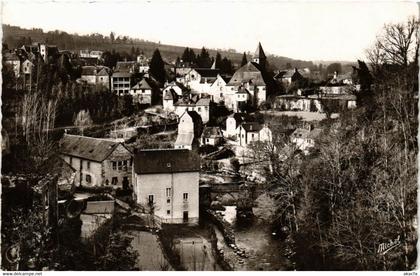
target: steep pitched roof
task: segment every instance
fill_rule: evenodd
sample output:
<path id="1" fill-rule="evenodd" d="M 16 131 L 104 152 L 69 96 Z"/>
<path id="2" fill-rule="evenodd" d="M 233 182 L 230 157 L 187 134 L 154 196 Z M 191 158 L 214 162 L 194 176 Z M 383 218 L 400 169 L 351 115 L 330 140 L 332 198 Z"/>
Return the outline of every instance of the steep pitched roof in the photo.
<path id="1" fill-rule="evenodd" d="M 128 72 L 136 65 L 136 62 L 134 61 L 118 61 L 116 64 L 115 71 Z"/>
<path id="2" fill-rule="evenodd" d="M 243 66 L 236 71 L 230 80 L 227 84 L 227 86 L 236 86 L 240 85 L 245 82 L 251 82 L 253 85 L 262 86 L 266 85 L 266 81 L 265 83 L 262 73 L 257 64 L 252 62 L 249 62 Z"/>
<path id="3" fill-rule="evenodd" d="M 240 125 L 243 127 L 246 132 L 258 132 L 264 127 L 261 124 L 254 122 L 250 123 L 244 123 Z"/>
<path id="4" fill-rule="evenodd" d="M 143 78 L 142 80 L 138 82 L 135 86 L 132 87 L 133 90 L 145 89 L 148 90 L 152 89 L 151 85 L 149 83 L 146 78 Z"/>
<path id="5" fill-rule="evenodd" d="M 222 137 L 222 135 L 221 131 L 219 127 L 205 127 L 203 131 L 202 137 L 209 137 L 213 138 L 218 137 Z"/>
<path id="6" fill-rule="evenodd" d="M 175 89 L 171 88 L 170 89 L 165 91 L 165 94 L 163 99 L 166 100 L 172 100 L 176 101 L 178 98 L 178 94 L 173 90 Z"/>
<path id="7" fill-rule="evenodd" d="M 266 57 L 265 53 L 264 52 L 260 42 L 259 43 L 255 52 L 253 58 L 265 59 Z"/>
<path id="8" fill-rule="evenodd" d="M 60 142 L 60 153 L 63 154 L 81 158 L 100 162 L 104 161 L 114 150 L 120 143 L 109 140 L 102 139 L 83 136 L 65 134 Z"/>
<path id="9" fill-rule="evenodd" d="M 127 72 L 114 72 L 112 75 L 112 77 L 131 77 L 132 75 L 131 73 Z"/>
<path id="10" fill-rule="evenodd" d="M 82 71 L 81 75 L 96 75 L 96 67 L 94 66 L 84 66 L 82 67 Z"/>
<path id="11" fill-rule="evenodd" d="M 162 173 L 192 172 L 196 172 L 200 170 L 200 160 L 199 156 L 195 152 L 187 150 L 163 149 L 158 150 L 142 150 L 134 153 L 134 167 L 135 173 L 139 174 Z"/>
<path id="12" fill-rule="evenodd" d="M 192 133 L 179 133 L 175 142 L 175 146 L 180 145 L 187 145 L 191 146 L 194 140 L 194 134 Z"/>
<path id="13" fill-rule="evenodd" d="M 100 76 L 109 76 L 109 75 L 111 71 L 109 67 L 103 66 L 98 66 L 97 69 L 98 69 L 97 71 L 97 75 Z"/>
<path id="14" fill-rule="evenodd" d="M 235 113 L 229 116 L 230 117 L 234 118 L 238 125 L 239 124 L 243 122 L 248 122 L 252 121 L 252 116 L 248 115 L 250 114 L 244 113 Z"/>
<path id="15" fill-rule="evenodd" d="M 219 69 L 201 68 L 195 68 L 191 70 L 195 70 L 202 78 L 217 78 L 217 76 L 220 72 L 220 70 Z"/>

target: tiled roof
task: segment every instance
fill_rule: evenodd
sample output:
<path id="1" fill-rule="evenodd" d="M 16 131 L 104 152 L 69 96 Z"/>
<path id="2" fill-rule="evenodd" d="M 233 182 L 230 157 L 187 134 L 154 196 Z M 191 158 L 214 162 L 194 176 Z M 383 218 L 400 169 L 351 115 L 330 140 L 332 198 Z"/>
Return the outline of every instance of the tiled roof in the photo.
<path id="1" fill-rule="evenodd" d="M 245 82 L 251 82 L 252 85 L 262 86 L 266 85 L 262 73 L 259 68 L 258 69 L 257 64 L 252 62 L 248 62 L 247 64 L 238 69 L 228 83 L 227 86 L 236 86 L 240 85 Z"/>
<path id="2" fill-rule="evenodd" d="M 178 133 L 177 138 L 175 142 L 175 146 L 180 145 L 186 145 L 191 146 L 193 142 L 194 138 L 194 134 L 192 133 Z"/>
<path id="3" fill-rule="evenodd" d="M 145 89 L 149 90 L 153 88 L 151 86 L 145 78 L 144 78 L 139 82 L 132 88 L 134 90 L 141 89 Z"/>
<path id="4" fill-rule="evenodd" d="M 161 173 L 194 172 L 198 172 L 200 169 L 200 160 L 199 156 L 195 152 L 187 150 L 162 149 L 160 150 L 144 150 L 136 152 L 134 156 L 134 167 L 135 173 L 140 174 Z"/>
<path id="5" fill-rule="evenodd" d="M 201 68 L 195 68 L 191 70 L 195 70 L 202 78 L 217 78 L 217 76 L 220 72 L 220 70 L 219 69 Z"/>
<path id="6" fill-rule="evenodd" d="M 83 136 L 65 134 L 60 142 L 60 153 L 63 154 L 81 158 L 100 162 L 104 161 L 114 150 L 120 143 L 108 140 L 102 139 Z"/>
<path id="7" fill-rule="evenodd" d="M 134 61 L 118 61 L 116 64 L 115 71 L 128 72 L 136 65 L 136 62 Z"/>
<path id="8" fill-rule="evenodd" d="M 205 127 L 203 131 L 203 132 L 202 136 L 207 137 L 222 137 L 222 135 L 221 131 L 219 127 Z"/>
<path id="9" fill-rule="evenodd" d="M 178 98 L 178 94 L 173 90 L 175 89 L 171 88 L 170 89 L 165 91 L 165 94 L 163 99 L 166 100 L 172 100 L 176 101 Z"/>
<path id="10" fill-rule="evenodd" d="M 132 75 L 131 73 L 127 72 L 114 72 L 112 75 L 112 77 L 131 77 Z"/>
<path id="11" fill-rule="evenodd" d="M 82 71 L 81 75 L 96 75 L 96 67 L 94 66 L 84 66 L 82 67 Z"/>
<path id="12" fill-rule="evenodd" d="M 245 129 L 246 132 L 258 132 L 264 127 L 261 124 L 253 122 L 254 123 L 244 123 L 240 125 Z"/>

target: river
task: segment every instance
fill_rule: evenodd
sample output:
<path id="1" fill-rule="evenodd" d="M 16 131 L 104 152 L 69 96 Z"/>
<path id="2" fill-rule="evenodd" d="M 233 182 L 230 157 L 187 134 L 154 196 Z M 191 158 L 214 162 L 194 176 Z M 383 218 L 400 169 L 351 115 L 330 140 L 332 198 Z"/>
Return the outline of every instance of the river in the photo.
<path id="1" fill-rule="evenodd" d="M 244 224 L 239 224 L 236 220 L 236 206 L 225 206 L 226 210 L 225 211 L 221 211 L 224 215 L 225 220 L 231 224 L 234 230 L 236 244 L 240 249 L 244 250 L 247 256 L 246 258 L 241 257 L 234 253 L 232 249 L 225 244 L 224 245 L 218 244 L 223 248 L 225 256 L 233 266 L 234 270 L 289 270 L 290 266 L 289 260 L 284 255 L 284 249 L 286 248 L 283 242 L 272 238 L 272 236 L 269 225 L 261 223 L 255 220 Z M 220 231 L 216 231 L 220 241 Z"/>

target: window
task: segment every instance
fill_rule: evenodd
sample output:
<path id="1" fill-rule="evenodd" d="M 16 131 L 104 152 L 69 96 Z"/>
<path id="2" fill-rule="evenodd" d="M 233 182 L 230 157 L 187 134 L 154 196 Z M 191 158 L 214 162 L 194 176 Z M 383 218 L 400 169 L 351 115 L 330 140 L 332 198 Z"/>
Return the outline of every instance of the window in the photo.
<path id="1" fill-rule="evenodd" d="M 223 97 L 223 93 L 220 93 L 220 97 Z"/>
<path id="2" fill-rule="evenodd" d="M 109 180 L 107 178 L 105 181 L 105 185 L 108 186 L 109 184 Z"/>
<path id="3" fill-rule="evenodd" d="M 154 195 L 149 195 L 148 198 L 148 202 L 149 204 L 153 204 L 154 202 Z"/>
<path id="4" fill-rule="evenodd" d="M 86 177 L 85 178 L 87 183 L 91 183 L 92 180 L 90 175 L 86 174 Z"/>
<path id="5" fill-rule="evenodd" d="M 183 193 L 183 200 L 186 201 L 188 200 L 188 193 Z"/>
<path id="6" fill-rule="evenodd" d="M 169 197 L 171 196 L 171 188 L 166 188 L 166 196 Z"/>
<path id="7" fill-rule="evenodd" d="M 126 172 L 127 170 L 127 162 L 125 159 L 123 162 L 123 168 Z"/>
<path id="8" fill-rule="evenodd" d="M 254 138 L 254 133 L 252 133 L 252 138 Z"/>
<path id="9" fill-rule="evenodd" d="M 117 170 L 117 162 L 113 161 L 112 162 L 112 168 L 113 170 Z"/>
<path id="10" fill-rule="evenodd" d="M 87 169 L 90 169 L 90 161 L 87 161 Z"/>
<path id="11" fill-rule="evenodd" d="M 118 178 L 116 177 L 112 177 L 112 185 L 117 185 L 118 181 Z"/>
<path id="12" fill-rule="evenodd" d="M 167 202 L 169 205 L 170 201 L 170 198 L 167 198 Z"/>
<path id="13" fill-rule="evenodd" d="M 209 142 L 209 138 L 206 138 L 206 142 Z"/>
<path id="14" fill-rule="evenodd" d="M 171 211 L 169 210 L 167 210 L 167 215 L 170 215 Z"/>
<path id="15" fill-rule="evenodd" d="M 122 170 L 122 162 L 120 161 L 118 161 L 118 170 Z"/>
<path id="16" fill-rule="evenodd" d="M 201 107 L 198 107 L 198 112 L 201 112 Z"/>

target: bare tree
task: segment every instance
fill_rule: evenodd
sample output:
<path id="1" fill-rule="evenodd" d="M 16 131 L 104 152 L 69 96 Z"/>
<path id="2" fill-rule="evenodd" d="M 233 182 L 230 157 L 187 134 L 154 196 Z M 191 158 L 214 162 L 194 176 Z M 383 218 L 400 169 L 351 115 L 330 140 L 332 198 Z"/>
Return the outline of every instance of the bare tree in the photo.
<path id="1" fill-rule="evenodd" d="M 419 23 L 417 19 L 411 16 L 406 23 L 388 24 L 385 25 L 381 34 L 377 38 L 375 44 L 371 49 L 367 50 L 367 56 L 371 63 L 375 68 L 385 63 L 400 65 L 406 67 L 412 62 L 416 62 L 419 45 L 419 41 L 418 37 Z"/>

